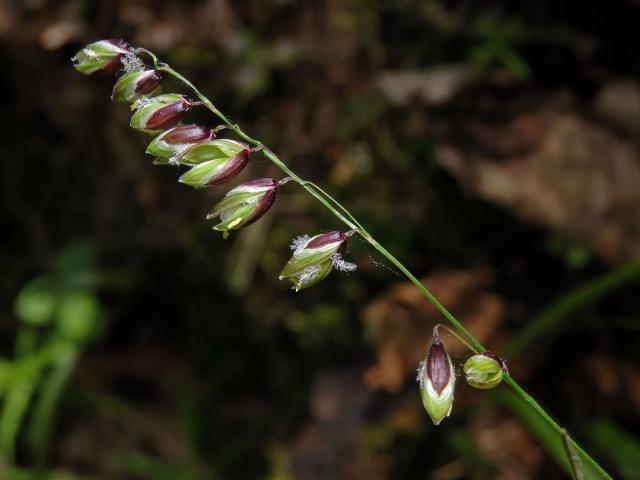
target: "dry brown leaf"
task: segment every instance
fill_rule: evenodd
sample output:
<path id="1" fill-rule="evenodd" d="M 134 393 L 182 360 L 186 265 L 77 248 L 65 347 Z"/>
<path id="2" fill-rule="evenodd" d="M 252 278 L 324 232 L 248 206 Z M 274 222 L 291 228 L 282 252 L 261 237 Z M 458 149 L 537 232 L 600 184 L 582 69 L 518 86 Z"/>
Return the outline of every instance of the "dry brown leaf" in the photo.
<path id="1" fill-rule="evenodd" d="M 513 118 L 501 126 L 472 123 L 465 131 L 471 141 L 443 144 L 436 153 L 440 163 L 466 186 L 481 196 L 511 209 L 519 216 L 540 223 L 584 243 L 605 259 L 614 263 L 640 258 L 640 156 L 633 142 L 575 113 L 548 110 Z"/>

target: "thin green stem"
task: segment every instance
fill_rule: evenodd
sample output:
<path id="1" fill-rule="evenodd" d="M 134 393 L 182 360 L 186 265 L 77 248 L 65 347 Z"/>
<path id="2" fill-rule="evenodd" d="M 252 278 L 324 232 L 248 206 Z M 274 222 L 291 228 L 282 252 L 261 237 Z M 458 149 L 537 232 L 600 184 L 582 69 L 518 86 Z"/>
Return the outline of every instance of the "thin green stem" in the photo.
<path id="1" fill-rule="evenodd" d="M 479 354 L 487 350 L 464 326 L 423 284 L 404 264 L 388 251 L 377 241 L 372 236 L 342 204 L 322 189 L 313 183 L 303 179 L 294 172 L 274 153 L 258 140 L 251 137 L 235 124 L 226 116 L 203 94 L 187 79 L 166 64 L 159 61 L 153 53 L 139 48 L 138 52 L 147 54 L 153 59 L 155 68 L 169 74 L 191 89 L 204 106 L 220 119 L 242 139 L 261 150 L 268 159 L 321 203 L 340 220 L 356 232 L 405 275 L 449 322 L 468 340 L 470 349 Z M 523 401 L 529 404 L 561 437 L 564 430 L 559 425 L 512 377 L 505 373 L 505 381 Z M 575 441 L 571 440 L 572 446 L 583 458 L 603 479 L 612 479 Z"/>
<path id="2" fill-rule="evenodd" d="M 360 224 L 356 218 L 338 201 L 323 189 L 315 183 L 308 181 L 304 181 L 305 184 L 309 185 L 315 189 L 319 192 L 326 198 L 333 203 L 335 207 L 339 209 L 357 226 L 360 231 L 365 231 L 364 227 Z"/>
<path id="3" fill-rule="evenodd" d="M 471 345 L 457 333 L 454 330 L 443 324 L 437 324 L 434 328 L 434 332 L 438 332 L 439 335 L 438 331 L 440 327 L 444 328 L 450 333 L 459 341 L 464 345 L 471 351 L 477 354 L 478 353 L 480 353 Z M 436 334 L 437 333 L 434 333 L 434 339 Z"/>

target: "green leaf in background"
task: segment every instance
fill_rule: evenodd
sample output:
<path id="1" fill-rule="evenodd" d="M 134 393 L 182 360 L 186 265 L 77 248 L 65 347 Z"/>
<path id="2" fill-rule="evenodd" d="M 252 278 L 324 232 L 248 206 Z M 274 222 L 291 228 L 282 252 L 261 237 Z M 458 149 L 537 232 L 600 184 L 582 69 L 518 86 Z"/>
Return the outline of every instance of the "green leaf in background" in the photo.
<path id="1" fill-rule="evenodd" d="M 30 425 L 30 438 L 39 473 L 44 473 L 47 463 L 52 435 L 56 423 L 59 404 L 68 382 L 74 371 L 79 355 L 79 349 L 73 345 L 61 344 L 57 349 L 56 357 L 53 363 L 53 369 L 46 374 L 43 378 L 35 404 Z"/>
<path id="2" fill-rule="evenodd" d="M 0 416 L 0 444 L 5 461 L 13 464 L 15 455 L 16 441 L 24 418 L 31 403 L 41 373 L 39 369 L 23 368 L 19 373 L 19 379 L 13 383 L 8 391 L 3 404 L 2 412 Z"/>
<path id="3" fill-rule="evenodd" d="M 13 366 L 12 362 L 8 361 L 5 359 L 0 359 L 0 398 L 2 397 L 9 386 L 12 378 L 13 370 Z"/>
<path id="4" fill-rule="evenodd" d="M 84 343 L 93 338 L 99 327 L 101 317 L 99 305 L 94 294 L 83 292 L 76 292 L 65 295 L 61 300 L 57 315 L 58 329 L 62 336 L 76 343 Z"/>
<path id="5" fill-rule="evenodd" d="M 28 469 L 22 469 L 10 467 L 11 468 L 5 468 L 0 472 L 5 476 L 0 476 L 0 479 L 5 480 L 33 480 L 39 477 L 34 477 L 33 471 Z M 46 480 L 97 480 L 93 477 L 79 476 L 62 470 L 55 470 L 47 473 Z"/>
<path id="6" fill-rule="evenodd" d="M 20 291 L 14 304 L 14 309 L 16 316 L 25 323 L 36 326 L 40 325 L 44 325 L 50 322 L 54 315 L 58 302 L 53 280 L 47 276 L 41 276 L 35 278 L 27 283 Z"/>
<path id="7" fill-rule="evenodd" d="M 0 395 L 4 395 L 0 417 L 0 447 L 4 461 L 10 464 L 13 463 L 17 438 L 37 387 L 43 371 L 49 364 L 59 356 L 60 352 L 59 344 L 51 344 L 46 347 L 36 351 L 24 351 L 15 362 L 0 362 Z"/>
<path id="8" fill-rule="evenodd" d="M 564 327 L 564 323 L 572 314 L 597 302 L 608 295 L 640 279 L 640 262 L 635 261 L 621 266 L 581 285 L 565 294 L 533 317 L 521 331 L 513 337 L 510 343 L 505 350 L 505 355 L 515 357 L 533 345 L 535 341 L 541 338 L 545 335 L 550 336 L 552 331 Z"/>
<path id="9" fill-rule="evenodd" d="M 587 434 L 590 441 L 594 446 L 594 450 L 600 452 L 602 456 L 608 458 L 615 467 L 616 471 L 614 473 L 619 478 L 626 480 L 640 480 L 640 439 L 634 437 L 625 431 L 617 424 L 607 419 L 601 419 L 590 423 L 587 427 Z"/>
<path id="10" fill-rule="evenodd" d="M 471 59 L 482 68 L 486 68 L 496 64 L 500 64 L 520 80 L 525 80 L 531 76 L 531 69 L 523 57 L 516 51 L 516 47 L 525 35 L 523 23 L 517 18 L 511 18 L 499 21 L 487 15 L 482 15 L 475 22 L 476 35 L 482 40 L 471 49 Z"/>
<path id="11" fill-rule="evenodd" d="M 564 470 L 571 475 L 571 467 L 563 441 L 562 436 L 557 433 L 531 406 L 524 402 L 513 391 L 506 389 L 501 389 L 495 393 L 498 401 L 506 406 L 517 415 L 518 415 L 531 434 L 535 436 L 539 442 Z M 605 478 L 591 467 L 589 463 L 585 461 L 583 457 L 579 455 L 582 465 L 583 472 L 585 480 L 600 480 Z"/>
<path id="12" fill-rule="evenodd" d="M 56 273 L 62 277 L 67 277 L 85 274 L 95 269 L 96 260 L 95 256 L 95 252 L 90 242 L 83 240 L 79 240 L 68 244 L 56 255 L 53 261 L 53 266 Z"/>

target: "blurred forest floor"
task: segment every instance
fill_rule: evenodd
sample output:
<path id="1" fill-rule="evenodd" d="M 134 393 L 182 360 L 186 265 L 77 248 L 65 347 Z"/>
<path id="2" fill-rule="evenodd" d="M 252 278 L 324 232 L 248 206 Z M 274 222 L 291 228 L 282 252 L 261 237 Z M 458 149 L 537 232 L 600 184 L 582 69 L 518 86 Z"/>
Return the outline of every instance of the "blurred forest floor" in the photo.
<path id="1" fill-rule="evenodd" d="M 156 167 L 144 154 L 145 138 L 128 129 L 128 108 L 109 102 L 111 80 L 83 78 L 68 61 L 82 45 L 103 38 L 120 38 L 152 50 L 199 86 L 220 109 L 279 154 L 299 174 L 323 186 L 347 205 L 381 242 L 423 278 L 426 285 L 489 349 L 507 357 L 511 373 L 618 479 L 640 479 L 640 55 L 640 3 L 636 0 L 598 0 L 557 2 L 358 0 L 298 1 L 0 0 L 0 157 L 0 267 L 0 479 L 303 479 L 480 479 L 567 478 L 557 461 L 564 454 L 534 414 L 519 407 L 505 387 L 481 393 L 459 383 L 452 417 L 435 429 L 423 411 L 414 377 L 436 323 L 444 321 L 417 291 L 361 241 L 351 241 L 348 254 L 360 268 L 350 276 L 335 272 L 317 287 L 295 294 L 277 278 L 293 237 L 340 227 L 335 220 L 299 188 L 286 188 L 267 217 L 225 241 L 204 222 L 205 211 L 226 191 L 224 186 L 198 192 L 176 183 L 176 170 Z M 256 154 L 242 179 L 279 173 L 267 160 Z M 446 344 L 458 360 L 467 354 L 449 337 Z M 193 112 L 188 121 L 212 122 L 203 112 Z"/>

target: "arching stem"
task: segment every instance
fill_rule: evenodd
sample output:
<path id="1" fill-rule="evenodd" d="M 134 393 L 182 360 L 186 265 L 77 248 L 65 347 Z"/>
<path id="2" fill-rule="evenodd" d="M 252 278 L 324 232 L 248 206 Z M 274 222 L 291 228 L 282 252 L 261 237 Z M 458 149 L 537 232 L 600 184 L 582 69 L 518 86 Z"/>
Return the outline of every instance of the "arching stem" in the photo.
<path id="1" fill-rule="evenodd" d="M 158 60 L 155 54 L 145 49 L 139 48 L 134 52 L 148 55 L 152 59 L 156 69 L 167 73 L 187 86 L 202 103 L 207 108 L 240 138 L 262 151 L 266 158 L 279 168 L 289 177 L 307 191 L 353 231 L 358 234 L 405 275 L 449 322 L 462 334 L 458 335 L 449 329 L 453 334 L 471 350 L 478 354 L 488 350 L 457 320 L 404 264 L 382 246 L 343 205 L 324 190 L 315 184 L 301 178 L 286 165 L 278 156 L 256 139 L 252 138 L 226 116 L 204 95 L 187 79 L 168 65 Z M 524 402 L 528 404 L 562 437 L 567 435 L 565 430 L 505 371 L 504 380 Z M 572 439 L 568 439 L 573 448 L 600 477 L 607 480 L 613 480 L 610 475 Z"/>
<path id="2" fill-rule="evenodd" d="M 478 350 L 472 346 L 452 329 L 446 325 L 442 324 L 437 324 L 434 328 L 434 333 L 433 335 L 436 339 L 439 334 L 439 329 L 444 328 L 470 350 L 474 353 L 478 353 Z"/>

